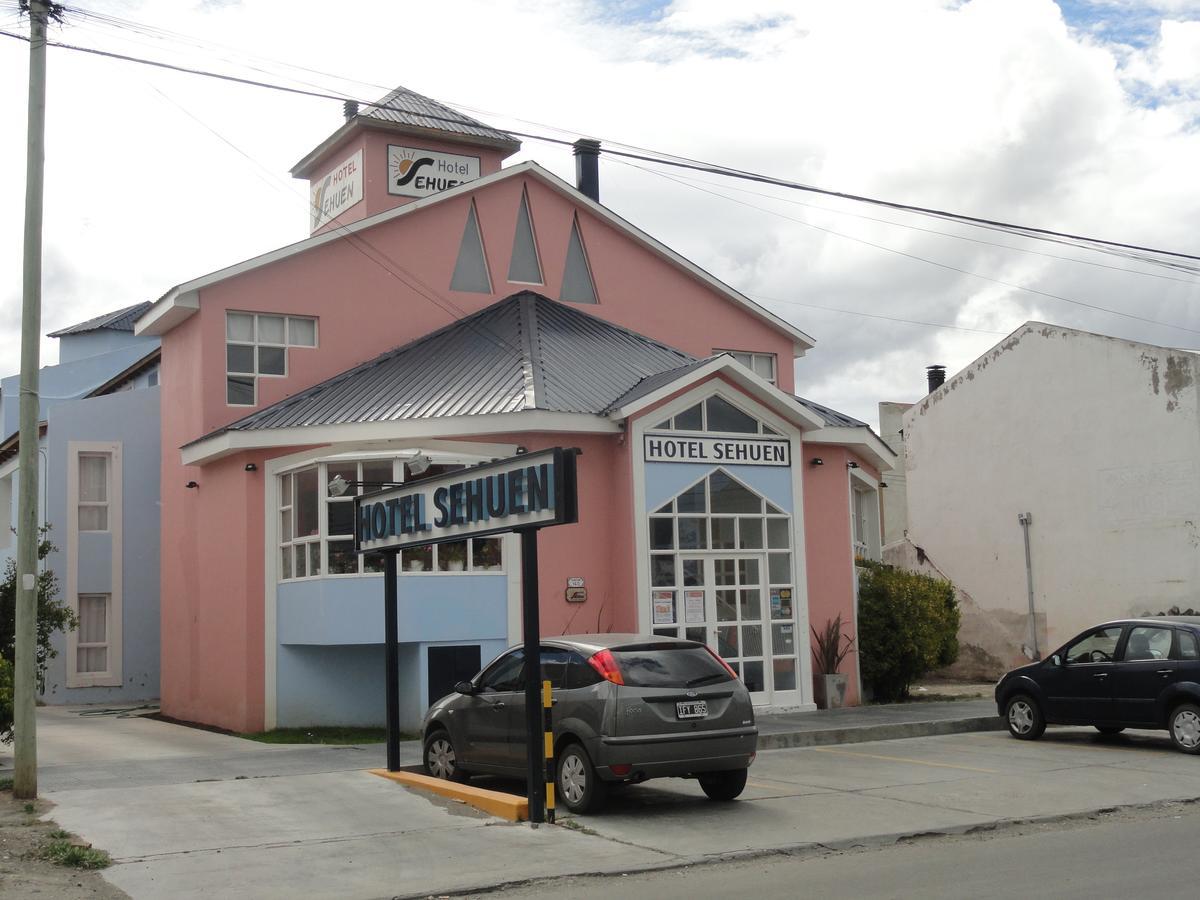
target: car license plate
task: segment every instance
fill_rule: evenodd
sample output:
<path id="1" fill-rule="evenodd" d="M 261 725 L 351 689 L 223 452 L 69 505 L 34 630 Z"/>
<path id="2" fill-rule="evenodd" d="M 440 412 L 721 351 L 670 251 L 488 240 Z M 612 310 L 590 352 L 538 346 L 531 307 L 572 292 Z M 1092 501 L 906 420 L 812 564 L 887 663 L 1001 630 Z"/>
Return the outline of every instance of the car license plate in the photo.
<path id="1" fill-rule="evenodd" d="M 681 701 L 676 703 L 677 711 L 677 719 L 683 719 L 702 718 L 707 716 L 707 703 L 703 700 L 695 701 Z"/>

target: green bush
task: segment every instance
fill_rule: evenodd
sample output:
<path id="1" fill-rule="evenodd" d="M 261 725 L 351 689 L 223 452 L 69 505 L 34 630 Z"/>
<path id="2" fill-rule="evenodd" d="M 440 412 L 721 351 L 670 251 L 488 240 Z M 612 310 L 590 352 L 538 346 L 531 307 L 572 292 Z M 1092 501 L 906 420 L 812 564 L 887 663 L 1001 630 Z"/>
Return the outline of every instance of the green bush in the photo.
<path id="1" fill-rule="evenodd" d="M 950 582 L 868 561 L 860 561 L 859 585 L 858 639 L 862 677 L 873 688 L 876 701 L 891 702 L 907 698 L 912 683 L 932 669 L 951 664 L 957 658 L 960 615 L 953 586 Z"/>

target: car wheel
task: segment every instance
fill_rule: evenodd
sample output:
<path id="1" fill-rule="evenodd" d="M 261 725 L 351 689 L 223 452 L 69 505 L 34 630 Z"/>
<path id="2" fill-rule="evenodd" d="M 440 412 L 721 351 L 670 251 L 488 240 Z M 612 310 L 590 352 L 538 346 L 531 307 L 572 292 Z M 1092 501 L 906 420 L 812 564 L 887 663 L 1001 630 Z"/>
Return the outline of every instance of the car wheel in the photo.
<path id="1" fill-rule="evenodd" d="M 1168 728 L 1171 739 L 1177 749 L 1190 754 L 1200 754 L 1200 707 L 1186 703 L 1175 707 L 1171 712 L 1168 723 Z"/>
<path id="2" fill-rule="evenodd" d="M 700 774 L 699 779 L 700 786 L 709 799 L 716 801 L 731 801 L 739 796 L 743 791 L 747 781 L 747 769 L 740 769 Z"/>
<path id="3" fill-rule="evenodd" d="M 439 728 L 428 735 L 424 743 L 423 759 L 426 772 L 431 776 L 461 783 L 467 782 L 469 774 L 459 767 L 457 754 L 449 733 L 443 729 Z"/>
<path id="4" fill-rule="evenodd" d="M 1045 721 L 1038 703 L 1031 697 L 1025 694 L 1018 694 L 1008 701 L 1005 712 L 1005 719 L 1009 732 L 1013 737 L 1024 740 L 1034 740 L 1040 738 L 1045 729 Z"/>
<path id="5" fill-rule="evenodd" d="M 606 792 L 606 786 L 599 778 L 585 750 L 577 743 L 570 743 L 563 748 L 558 757 L 556 773 L 556 788 L 557 798 L 566 809 L 573 813 L 584 814 L 597 811 L 603 804 Z"/>
<path id="6" fill-rule="evenodd" d="M 1114 735 L 1119 734 L 1125 730 L 1125 726 L 1104 726 L 1099 725 L 1094 726 L 1099 733 L 1103 735 Z"/>

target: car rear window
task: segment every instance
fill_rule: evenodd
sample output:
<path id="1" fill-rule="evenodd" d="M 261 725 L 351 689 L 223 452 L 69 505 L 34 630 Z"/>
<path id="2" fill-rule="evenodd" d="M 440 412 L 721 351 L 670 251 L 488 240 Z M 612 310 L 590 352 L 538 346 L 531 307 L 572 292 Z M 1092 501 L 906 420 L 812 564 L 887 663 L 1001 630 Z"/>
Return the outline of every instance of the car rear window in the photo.
<path id="1" fill-rule="evenodd" d="M 729 674 L 719 662 L 703 647 L 669 644 L 611 650 L 620 669 L 625 685 L 637 687 L 657 687 L 680 688 L 711 684 L 732 680 Z"/>

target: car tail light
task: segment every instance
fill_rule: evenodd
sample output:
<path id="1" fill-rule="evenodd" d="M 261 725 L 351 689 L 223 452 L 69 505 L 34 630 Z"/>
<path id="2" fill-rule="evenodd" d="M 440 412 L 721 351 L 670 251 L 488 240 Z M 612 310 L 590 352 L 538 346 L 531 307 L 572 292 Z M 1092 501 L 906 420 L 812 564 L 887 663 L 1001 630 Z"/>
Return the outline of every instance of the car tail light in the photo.
<path id="1" fill-rule="evenodd" d="M 609 649 L 602 649 L 588 659 L 589 664 L 606 680 L 617 685 L 624 685 L 624 680 L 616 661 Z"/>
<path id="2" fill-rule="evenodd" d="M 618 777 L 624 777 L 629 775 L 632 770 L 632 764 L 627 763 L 625 764 L 615 764 L 608 766 L 612 774 Z"/>
<path id="3" fill-rule="evenodd" d="M 738 675 L 727 662 L 709 647 L 705 644 L 705 648 L 708 652 L 728 673 L 732 678 L 737 679 Z"/>

